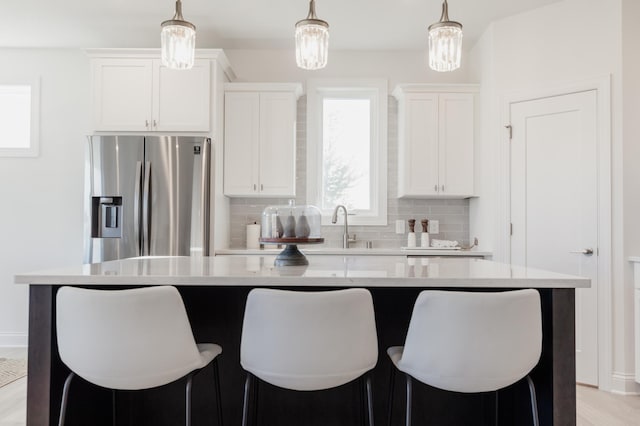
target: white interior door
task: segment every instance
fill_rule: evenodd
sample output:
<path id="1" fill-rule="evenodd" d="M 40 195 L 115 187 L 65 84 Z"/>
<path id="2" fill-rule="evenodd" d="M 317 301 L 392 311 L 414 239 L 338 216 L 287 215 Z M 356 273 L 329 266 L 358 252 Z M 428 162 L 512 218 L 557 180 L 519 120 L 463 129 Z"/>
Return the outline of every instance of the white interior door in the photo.
<path id="1" fill-rule="evenodd" d="M 511 263 L 591 278 L 591 288 L 576 290 L 576 376 L 578 382 L 598 386 L 598 329 L 597 272 L 598 240 L 597 94 L 595 90 L 581 92 L 509 104 L 512 132 L 511 151 Z"/>

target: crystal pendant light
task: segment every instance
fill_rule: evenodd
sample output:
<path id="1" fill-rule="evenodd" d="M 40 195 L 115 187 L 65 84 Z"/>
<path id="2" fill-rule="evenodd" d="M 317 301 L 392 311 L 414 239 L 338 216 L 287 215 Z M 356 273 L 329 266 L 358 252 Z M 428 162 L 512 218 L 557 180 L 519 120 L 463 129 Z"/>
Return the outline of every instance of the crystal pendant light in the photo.
<path id="1" fill-rule="evenodd" d="M 196 28 L 192 23 L 185 21 L 182 15 L 182 5 L 181 0 L 176 0 L 175 14 L 172 19 L 162 22 L 161 27 L 161 50 L 162 64 L 171 69 L 188 69 L 193 68 L 195 52 L 195 44 Z"/>
<path id="2" fill-rule="evenodd" d="M 297 22 L 295 28 L 296 52 L 296 62 L 298 67 L 308 70 L 317 70 L 325 67 L 327 63 L 328 53 L 329 26 L 326 21 L 318 19 L 315 13 L 315 0 L 310 0 L 309 12 L 306 18 Z"/>
<path id="3" fill-rule="evenodd" d="M 460 67 L 462 44 L 462 24 L 449 20 L 447 0 L 444 0 L 440 21 L 429 26 L 429 65 L 431 69 L 440 72 L 452 71 Z"/>

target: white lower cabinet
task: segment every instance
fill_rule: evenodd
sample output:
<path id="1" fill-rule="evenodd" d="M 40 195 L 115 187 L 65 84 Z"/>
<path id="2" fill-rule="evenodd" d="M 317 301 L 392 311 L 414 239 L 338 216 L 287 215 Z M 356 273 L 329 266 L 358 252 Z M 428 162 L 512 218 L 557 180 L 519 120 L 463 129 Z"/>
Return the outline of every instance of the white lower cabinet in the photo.
<path id="1" fill-rule="evenodd" d="M 227 83 L 225 87 L 224 188 L 225 195 L 232 197 L 295 197 L 296 145 L 296 124 L 297 100 L 302 90 L 300 84 L 236 83 Z"/>
<path id="2" fill-rule="evenodd" d="M 428 85 L 398 85 L 393 94 L 398 100 L 398 162 L 398 196 L 412 198 L 466 198 L 474 195 L 474 111 L 475 95 L 473 87 L 464 86 L 455 92 L 445 92 L 453 87 L 438 88 Z"/>
<path id="3" fill-rule="evenodd" d="M 171 70 L 162 65 L 160 59 L 128 57 L 124 58 L 92 58 L 92 74 L 94 127 L 94 131 L 157 131 L 161 132 L 178 131 L 191 131 L 206 132 L 210 131 L 211 61 L 207 59 L 197 59 L 192 70 Z"/>

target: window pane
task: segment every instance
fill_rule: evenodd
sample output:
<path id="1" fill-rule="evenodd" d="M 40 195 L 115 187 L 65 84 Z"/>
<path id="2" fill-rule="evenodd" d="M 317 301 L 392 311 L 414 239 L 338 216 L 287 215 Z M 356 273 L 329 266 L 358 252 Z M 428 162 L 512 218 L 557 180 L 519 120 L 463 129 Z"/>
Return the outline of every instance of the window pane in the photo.
<path id="1" fill-rule="evenodd" d="M 0 148 L 30 148 L 31 134 L 30 136 L 31 106 L 31 86 L 8 86 L 0 86 Z"/>
<path id="2" fill-rule="evenodd" d="M 369 99 L 340 99 L 324 98 L 323 103 L 323 161 L 322 184 L 322 209 L 331 209 L 339 204 L 343 204 L 350 210 L 369 210 L 371 206 L 370 180 L 371 150 L 370 134 L 371 128 L 371 103 Z"/>

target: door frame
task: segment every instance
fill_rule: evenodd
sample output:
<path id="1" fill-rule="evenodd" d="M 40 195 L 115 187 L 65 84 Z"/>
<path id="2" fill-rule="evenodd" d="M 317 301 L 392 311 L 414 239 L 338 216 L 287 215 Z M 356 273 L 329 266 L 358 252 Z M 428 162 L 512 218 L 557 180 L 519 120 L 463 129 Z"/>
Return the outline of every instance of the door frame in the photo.
<path id="1" fill-rule="evenodd" d="M 511 149 L 509 130 L 503 127 L 511 123 L 510 104 L 594 90 L 596 90 L 598 130 L 597 140 L 598 184 L 598 257 L 597 261 L 598 275 L 598 330 L 598 378 L 599 388 L 608 391 L 612 389 L 613 382 L 612 353 L 613 348 L 612 317 L 612 277 L 611 273 L 612 253 L 612 181 L 611 158 L 612 154 L 611 115 L 611 75 L 589 79 L 564 83 L 502 96 L 501 124 L 502 129 L 499 147 L 500 178 L 498 179 L 499 191 L 499 226 L 497 236 L 497 258 L 510 263 L 510 225 L 511 221 L 510 208 L 511 181 L 510 174 Z"/>

